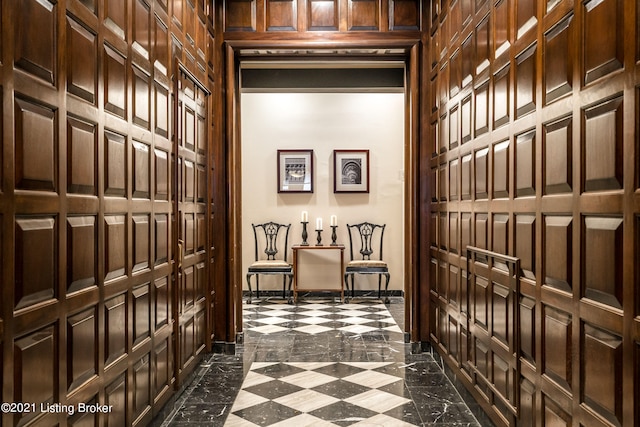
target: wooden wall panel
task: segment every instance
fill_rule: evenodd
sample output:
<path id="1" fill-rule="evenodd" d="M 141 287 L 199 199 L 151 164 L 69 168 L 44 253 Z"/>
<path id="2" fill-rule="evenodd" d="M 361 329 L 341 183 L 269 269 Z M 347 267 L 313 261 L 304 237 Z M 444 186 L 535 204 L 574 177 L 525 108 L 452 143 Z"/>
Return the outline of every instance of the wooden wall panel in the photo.
<path id="1" fill-rule="evenodd" d="M 218 234 L 208 228 L 210 185 L 212 103 L 208 103 L 215 52 L 206 46 L 215 38 L 211 5 L 189 0 L 104 0 L 30 0 L 3 3 L 0 12 L 0 79 L 2 147 L 0 151 L 0 281 L 2 288 L 0 322 L 4 402 L 59 403 L 73 405 L 83 402 L 115 405 L 109 414 L 38 413 L 22 417 L 2 413 L 1 425 L 147 425 L 180 386 L 175 342 L 185 341 L 174 320 L 177 266 L 176 200 L 173 122 L 177 108 L 177 64 L 201 83 L 191 139 L 198 151 L 190 186 L 191 197 L 203 204 L 197 212 L 199 223 L 190 240 L 198 248 L 198 279 L 193 320 L 197 312 L 198 335 L 191 329 L 193 348 L 190 366 L 181 366 L 181 378 L 187 377 L 211 344 L 213 297 L 209 277 L 213 263 L 210 239 Z"/>
<path id="2" fill-rule="evenodd" d="M 438 171 L 438 192 L 433 194 L 428 221 L 445 215 L 459 219 L 460 247 L 431 247 L 432 264 L 446 263 L 464 281 L 459 289 L 468 289 L 468 306 L 451 304 L 438 308 L 447 311 L 449 325 L 457 324 L 459 335 L 440 340 L 438 325 L 431 325 L 433 345 L 497 425 L 549 425 L 630 426 L 638 424 L 639 373 L 625 361 L 637 360 L 638 324 L 638 234 L 640 166 L 637 161 L 640 108 L 638 37 L 639 4 L 617 0 L 564 1 L 502 0 L 457 1 L 431 3 L 424 77 L 428 109 L 424 127 L 432 149 L 430 168 Z M 466 246 L 475 246 L 519 259 L 520 266 L 518 287 L 510 291 L 487 275 L 467 273 Z M 431 302 L 447 300 L 452 289 L 443 289 L 438 277 L 430 286 Z M 450 345 L 463 339 L 470 341 L 469 370 L 459 363 L 461 349 Z M 437 221 L 432 234 L 451 233 L 453 224 Z M 427 132 L 435 121 L 447 131 Z M 519 343 L 513 354 L 505 351 L 507 343 Z M 513 310 L 515 320 L 505 316 L 506 310 Z M 457 120 L 450 118 L 453 111 L 459 112 Z M 460 80 L 457 68 L 462 56 Z M 510 394 L 515 383 L 519 393 Z"/>
<path id="3" fill-rule="evenodd" d="M 274 31 L 295 31 L 297 28 L 297 2 L 294 0 L 269 0 L 266 2 L 267 6 L 266 16 L 267 22 L 267 30 Z"/>

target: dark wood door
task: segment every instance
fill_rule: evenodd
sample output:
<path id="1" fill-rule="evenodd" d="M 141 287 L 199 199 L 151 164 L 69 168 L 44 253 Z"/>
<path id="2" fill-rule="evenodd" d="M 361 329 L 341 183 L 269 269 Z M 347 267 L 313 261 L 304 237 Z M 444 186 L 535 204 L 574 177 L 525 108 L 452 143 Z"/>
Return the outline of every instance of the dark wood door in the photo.
<path id="1" fill-rule="evenodd" d="M 209 94 L 198 81 L 181 66 L 177 66 L 179 71 L 176 83 L 175 146 L 176 193 L 175 202 L 176 216 L 178 223 L 175 229 L 176 233 L 177 260 L 176 267 L 177 286 L 175 290 L 174 308 L 177 357 L 177 377 L 179 382 L 192 371 L 198 355 L 205 351 L 206 335 L 206 304 L 205 292 L 208 274 L 206 249 L 207 223 L 206 218 L 207 172 L 206 117 L 206 98 Z"/>

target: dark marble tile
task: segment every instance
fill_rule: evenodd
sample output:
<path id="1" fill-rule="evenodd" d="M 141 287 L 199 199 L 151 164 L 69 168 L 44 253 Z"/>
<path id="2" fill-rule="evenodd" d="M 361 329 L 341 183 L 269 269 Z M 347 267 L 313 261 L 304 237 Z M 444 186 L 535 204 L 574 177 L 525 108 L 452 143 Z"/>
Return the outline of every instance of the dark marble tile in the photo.
<path id="1" fill-rule="evenodd" d="M 424 423 L 428 425 L 434 425 L 439 426 L 443 424 L 466 425 L 480 427 L 475 418 L 467 406 L 463 403 L 455 404 L 421 404 L 416 401 L 416 406 L 421 417 Z"/>
<path id="2" fill-rule="evenodd" d="M 422 425 L 422 420 L 414 402 L 410 402 L 392 409 L 383 414 L 391 417 L 416 426 Z"/>
<path id="3" fill-rule="evenodd" d="M 315 387 L 312 390 L 340 399 L 345 399 L 368 391 L 370 388 L 340 379 L 335 381 Z"/>
<path id="4" fill-rule="evenodd" d="M 226 419 L 230 413 L 231 405 L 219 404 L 191 403 L 187 403 L 178 410 L 171 422 L 171 425 L 191 425 L 223 426 Z"/>
<path id="5" fill-rule="evenodd" d="M 297 367 L 284 363 L 276 364 L 259 368 L 253 370 L 253 372 L 273 378 L 281 378 L 306 371 L 304 369 Z"/>
<path id="6" fill-rule="evenodd" d="M 265 398 L 273 400 L 279 397 L 294 393 L 304 389 L 295 385 L 283 382 L 278 380 L 274 380 L 266 383 L 260 384 L 244 389 L 249 392 Z"/>
<path id="7" fill-rule="evenodd" d="M 310 414 L 324 420 L 340 426 L 348 426 L 375 416 L 376 412 L 342 401 L 340 401 L 311 412 Z"/>
<path id="8" fill-rule="evenodd" d="M 234 412 L 234 414 L 249 421 L 261 426 L 267 426 L 286 419 L 294 417 L 302 413 L 301 412 L 286 406 L 277 403 L 273 401 L 269 401 L 267 402 Z"/>

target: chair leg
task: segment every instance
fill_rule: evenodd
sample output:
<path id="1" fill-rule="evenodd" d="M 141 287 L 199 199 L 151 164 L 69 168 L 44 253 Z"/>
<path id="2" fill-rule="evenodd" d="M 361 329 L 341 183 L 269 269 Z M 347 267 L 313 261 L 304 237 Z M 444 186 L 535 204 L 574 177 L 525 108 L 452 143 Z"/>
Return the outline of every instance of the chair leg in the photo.
<path id="1" fill-rule="evenodd" d="M 352 299 L 356 298 L 355 297 L 355 289 L 354 280 L 355 274 L 352 274 L 351 277 L 351 285 Z"/>
<path id="2" fill-rule="evenodd" d="M 251 274 L 247 274 L 247 277 L 246 275 L 249 291 L 249 296 L 247 302 L 249 304 L 251 304 L 252 298 L 252 291 L 251 282 L 250 277 L 251 279 Z"/>
<path id="3" fill-rule="evenodd" d="M 256 293 L 257 299 L 260 299 L 259 288 L 259 274 L 256 274 Z"/>
<path id="4" fill-rule="evenodd" d="M 380 274 L 378 274 L 378 299 L 382 298 L 381 297 L 381 283 L 382 275 Z"/>
<path id="5" fill-rule="evenodd" d="M 344 276 L 344 280 L 347 293 L 346 291 L 345 303 L 346 302 L 348 302 L 349 285 L 348 278 L 348 273 L 345 273 Z"/>
<path id="6" fill-rule="evenodd" d="M 286 285 L 286 280 L 287 276 L 283 274 L 283 285 L 282 298 L 285 299 L 286 299 L 286 291 L 285 293 Z"/>
<path id="7" fill-rule="evenodd" d="M 293 303 L 292 290 L 293 274 L 292 274 L 290 275 L 289 276 L 289 280 L 288 295 L 289 295 L 288 299 L 288 303 L 291 304 Z"/>
<path id="8" fill-rule="evenodd" d="M 391 303 L 390 302 L 388 290 L 389 283 L 390 279 L 390 275 L 388 272 L 384 274 L 386 278 L 385 291 L 385 304 Z"/>

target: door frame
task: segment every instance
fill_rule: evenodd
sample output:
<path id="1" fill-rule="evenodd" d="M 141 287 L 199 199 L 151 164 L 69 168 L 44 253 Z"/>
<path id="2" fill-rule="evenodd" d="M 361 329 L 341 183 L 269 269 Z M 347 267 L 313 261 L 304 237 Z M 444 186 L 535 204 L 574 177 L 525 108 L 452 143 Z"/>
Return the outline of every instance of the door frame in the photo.
<path id="1" fill-rule="evenodd" d="M 357 49 L 403 50 L 405 67 L 405 106 L 404 163 L 405 172 L 404 189 L 404 257 L 405 341 L 414 343 L 413 351 L 421 351 L 420 342 L 428 342 L 429 326 L 429 284 L 427 275 L 421 267 L 425 243 L 428 232 L 426 224 L 421 224 L 420 218 L 429 218 L 422 212 L 428 183 L 420 178 L 423 162 L 420 149 L 421 133 L 421 103 L 420 96 L 422 83 L 419 73 L 422 54 L 422 45 L 420 39 L 386 39 L 322 42 L 303 40 L 225 40 L 222 49 L 224 76 L 224 93 L 218 97 L 223 106 L 218 111 L 224 112 L 217 122 L 225 127 L 221 135 L 224 139 L 226 148 L 227 217 L 227 276 L 226 301 L 217 301 L 230 309 L 226 317 L 227 325 L 216 325 L 216 330 L 227 330 L 226 338 L 220 337 L 224 341 L 242 342 L 242 291 L 243 287 L 242 272 L 242 169 L 234 166 L 241 165 L 241 116 L 239 72 L 242 59 L 239 52 L 244 49 L 255 50 L 272 49 L 299 50 L 318 49 L 338 49 L 342 52 Z M 356 56 L 340 54 L 340 60 L 361 59 Z M 289 56 L 278 60 L 300 61 L 300 57 Z"/>

